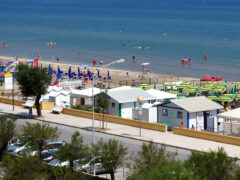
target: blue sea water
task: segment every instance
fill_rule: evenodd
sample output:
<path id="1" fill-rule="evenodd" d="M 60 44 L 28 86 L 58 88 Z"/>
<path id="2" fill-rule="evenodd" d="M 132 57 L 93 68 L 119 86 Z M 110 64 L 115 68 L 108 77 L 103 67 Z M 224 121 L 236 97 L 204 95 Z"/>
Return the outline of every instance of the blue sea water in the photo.
<path id="1" fill-rule="evenodd" d="M 43 0 L 39 1 L 31 0 L 0 0 L 0 44 L 7 42 L 7 48 L 3 49 L 0 45 L 0 54 L 12 56 L 35 58 L 39 52 L 43 59 L 55 61 L 55 56 L 60 56 L 60 61 L 78 64 L 91 64 L 93 58 L 97 60 L 102 59 L 107 63 L 119 58 L 126 58 L 127 62 L 115 65 L 113 67 L 137 71 L 141 71 L 141 62 L 150 62 L 150 72 L 172 74 L 199 77 L 203 74 L 209 74 L 213 76 L 219 76 L 229 80 L 239 80 L 240 72 L 240 0 Z M 180 65 L 180 60 L 184 57 L 193 59 L 192 66 L 188 65 L 184 66 Z M 45 44 L 50 41 L 56 42 L 57 46 L 49 47 Z M 136 64 L 132 63 L 131 59 L 133 55 L 136 57 Z M 203 61 L 206 54 L 209 56 L 207 62 Z M 138 49 L 141 47 L 150 47 L 144 50 Z"/>

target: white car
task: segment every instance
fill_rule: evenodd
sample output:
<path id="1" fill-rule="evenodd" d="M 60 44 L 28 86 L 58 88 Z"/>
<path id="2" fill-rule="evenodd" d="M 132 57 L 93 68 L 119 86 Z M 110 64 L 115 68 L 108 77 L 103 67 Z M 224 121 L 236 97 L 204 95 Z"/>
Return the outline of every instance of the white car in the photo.
<path id="1" fill-rule="evenodd" d="M 78 167 L 77 170 L 85 171 L 86 172 L 90 174 L 93 174 L 94 172 L 94 166 L 95 168 L 95 173 L 98 174 L 104 173 L 108 171 L 104 168 L 102 163 L 101 162 L 101 157 L 99 156 L 94 158 L 93 158 L 87 163 L 83 165 Z"/>

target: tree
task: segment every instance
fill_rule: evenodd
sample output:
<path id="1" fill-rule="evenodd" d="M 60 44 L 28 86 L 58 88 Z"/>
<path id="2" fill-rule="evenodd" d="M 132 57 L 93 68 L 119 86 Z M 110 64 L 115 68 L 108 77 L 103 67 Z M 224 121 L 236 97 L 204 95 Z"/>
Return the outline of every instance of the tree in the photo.
<path id="1" fill-rule="evenodd" d="M 99 109 L 100 107 L 100 111 L 102 114 L 102 127 L 104 130 L 104 114 L 109 105 L 108 96 L 106 92 L 102 92 L 96 96 L 96 105 Z"/>
<path id="2" fill-rule="evenodd" d="M 197 152 L 193 151 L 191 156 L 185 163 L 186 167 L 190 168 L 194 175 L 200 179 L 203 180 L 225 180 L 234 179 L 234 177 L 238 168 L 237 163 L 237 159 L 235 158 L 228 158 L 227 154 L 226 153 L 223 149 L 224 148 L 221 148 L 217 150 L 219 151 L 210 151 L 209 153 L 205 153 Z"/>
<path id="3" fill-rule="evenodd" d="M 113 180 L 115 179 L 114 172 L 117 168 L 123 165 L 127 152 L 127 148 L 125 147 L 116 140 L 115 139 L 111 139 L 107 142 L 105 142 L 101 139 L 102 140 L 99 140 L 97 144 L 93 145 L 93 146 L 92 150 L 96 157 L 100 156 L 103 166 L 109 173 L 110 171 L 111 179 Z"/>
<path id="4" fill-rule="evenodd" d="M 47 70 L 46 68 L 30 67 L 27 65 L 21 64 L 17 66 L 17 69 L 16 78 L 20 88 L 23 95 L 27 97 L 32 96 L 36 97 L 35 102 L 36 107 L 37 111 L 37 115 L 39 116 L 43 115 L 41 114 L 40 103 L 41 95 L 42 95 L 46 94 L 48 85 L 50 84 L 50 79 L 48 75 L 47 74 Z"/>
<path id="5" fill-rule="evenodd" d="M 83 144 L 83 139 L 79 132 L 75 132 L 72 136 L 71 143 L 67 143 L 63 146 L 61 147 L 59 152 L 55 155 L 62 161 L 69 161 L 70 167 L 73 173 L 74 167 L 74 160 L 82 159 L 88 156 L 88 146 Z"/>
<path id="6" fill-rule="evenodd" d="M 16 119 L 15 117 L 8 119 L 7 116 L 2 116 L 4 115 L 0 116 L 0 160 L 1 160 L 5 150 L 7 149 L 8 142 L 13 138 L 15 129 L 15 123 Z"/>
<path id="7" fill-rule="evenodd" d="M 163 180 L 199 180 L 201 179 L 194 178 L 191 173 L 188 169 L 184 167 L 182 162 L 175 161 L 171 161 L 169 160 L 165 157 L 166 158 L 162 158 L 157 161 L 156 164 L 152 164 L 150 168 L 146 171 L 132 171 L 134 172 L 130 175 L 129 180 L 136 180 L 134 179 L 143 180 L 147 179 L 150 180 L 158 180 L 156 179 Z"/>
<path id="8" fill-rule="evenodd" d="M 53 140 L 58 138 L 59 136 L 58 128 L 56 127 L 50 127 L 50 125 L 46 123 L 40 124 L 41 123 L 30 124 L 28 121 L 27 124 L 22 126 L 21 131 L 22 129 L 23 134 L 21 135 L 26 136 L 30 136 L 31 138 L 29 142 L 30 145 L 35 146 L 38 150 L 38 155 L 40 159 L 41 153 L 43 150 L 44 145 L 46 145 L 46 140 Z"/>
<path id="9" fill-rule="evenodd" d="M 133 169 L 138 172 L 148 171 L 151 167 L 157 164 L 162 158 L 166 158 L 165 155 L 165 147 L 157 147 L 159 146 L 151 141 L 150 143 L 143 143 L 141 149 L 133 159 L 134 164 L 133 165 Z"/>
<path id="10" fill-rule="evenodd" d="M 3 166 L 7 168 L 6 173 L 4 177 L 4 179 L 23 179 L 27 180 L 38 179 L 46 179 L 46 175 L 47 176 L 45 172 L 46 168 L 45 164 L 42 163 L 38 158 L 30 156 L 29 157 L 25 156 L 21 157 L 13 157 L 7 154 L 6 154 L 3 159 L 2 164 L 3 162 Z"/>

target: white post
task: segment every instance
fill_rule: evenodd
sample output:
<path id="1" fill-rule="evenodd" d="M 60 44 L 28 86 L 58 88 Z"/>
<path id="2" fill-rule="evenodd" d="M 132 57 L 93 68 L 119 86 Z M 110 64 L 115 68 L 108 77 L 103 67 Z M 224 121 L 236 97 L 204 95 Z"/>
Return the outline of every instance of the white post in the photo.
<path id="1" fill-rule="evenodd" d="M 94 107 L 95 109 L 94 102 L 94 75 L 93 73 L 92 82 L 92 142 L 94 146 L 95 144 L 95 133 L 94 118 Z M 95 160 L 94 160 L 93 169 L 93 174 L 95 177 L 96 172 L 95 174 Z M 95 157 L 93 154 L 93 159 L 96 159 L 95 158 Z"/>

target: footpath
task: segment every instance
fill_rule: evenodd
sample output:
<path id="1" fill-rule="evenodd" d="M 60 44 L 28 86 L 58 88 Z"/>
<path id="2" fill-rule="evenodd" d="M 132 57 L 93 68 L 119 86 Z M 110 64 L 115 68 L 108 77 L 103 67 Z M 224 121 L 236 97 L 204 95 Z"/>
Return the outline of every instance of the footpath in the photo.
<path id="1" fill-rule="evenodd" d="M 103 133 L 108 133 L 114 135 L 137 139 L 144 141 L 153 141 L 153 142 L 186 149 L 207 152 L 211 149 L 212 150 L 216 150 L 221 147 L 226 151 L 229 157 L 236 157 L 240 160 L 240 146 L 238 146 L 200 139 L 183 136 L 174 134 L 171 132 L 165 133 L 152 130 L 142 129 L 141 133 L 141 137 L 139 137 L 139 128 L 123 125 L 112 123 L 105 123 L 105 128 L 107 125 L 107 129 Z M 92 125 L 92 120 L 90 119 L 78 117 L 62 114 L 54 114 L 50 112 L 52 111 L 46 110 L 41 111 L 44 116 L 37 119 L 51 123 L 55 123 L 78 128 L 87 129 L 91 129 Z M 0 113 L 5 113 L 14 114 L 17 116 L 21 116 L 28 117 L 28 109 L 23 109 L 25 108 L 19 106 L 15 106 L 15 110 L 13 111 L 12 105 L 0 103 Z M 100 124 L 103 122 L 95 120 L 95 126 L 96 130 L 99 130 Z M 36 114 L 36 110 L 34 109 L 32 114 Z"/>

